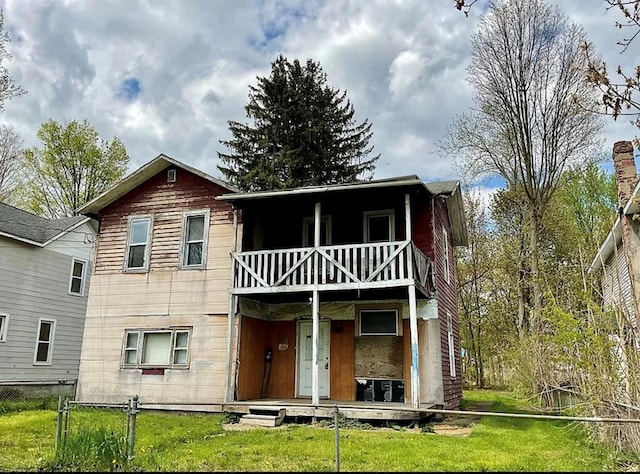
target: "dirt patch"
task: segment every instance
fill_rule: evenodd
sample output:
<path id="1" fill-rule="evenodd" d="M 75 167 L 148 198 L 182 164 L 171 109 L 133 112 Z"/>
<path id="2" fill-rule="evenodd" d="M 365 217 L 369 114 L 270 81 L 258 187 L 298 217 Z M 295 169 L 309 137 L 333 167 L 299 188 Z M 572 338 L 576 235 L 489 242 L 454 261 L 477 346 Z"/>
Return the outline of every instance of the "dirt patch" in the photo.
<path id="1" fill-rule="evenodd" d="M 482 417 L 479 415 L 460 415 L 456 414 L 446 416 L 442 422 L 435 422 L 432 426 L 434 433 L 438 434 L 454 436 L 468 436 L 472 432 L 475 425 Z M 464 411 L 477 412 L 490 412 L 492 407 L 492 402 L 478 401 L 466 407 Z"/>

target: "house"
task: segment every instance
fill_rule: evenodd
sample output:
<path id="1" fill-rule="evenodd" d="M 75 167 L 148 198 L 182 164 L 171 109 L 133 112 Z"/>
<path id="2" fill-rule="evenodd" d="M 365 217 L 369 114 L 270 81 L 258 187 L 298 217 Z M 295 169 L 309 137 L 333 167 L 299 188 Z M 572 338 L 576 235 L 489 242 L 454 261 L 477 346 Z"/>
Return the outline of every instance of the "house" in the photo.
<path id="1" fill-rule="evenodd" d="M 80 216 L 58 219 L 47 219 L 0 202 L 0 392 L 24 396 L 36 396 L 44 394 L 74 394 L 77 378 L 94 244 L 95 230 L 88 217 Z"/>
<path id="2" fill-rule="evenodd" d="M 590 273 L 600 272 L 604 307 L 615 310 L 618 315 L 618 325 L 621 333 L 638 330 L 638 316 L 640 312 L 640 239 L 640 188 L 634 156 L 633 144 L 629 141 L 615 142 L 613 149 L 613 159 L 618 191 L 619 209 L 617 218 L 610 232 L 598 251 L 590 266 Z"/>
<path id="3" fill-rule="evenodd" d="M 459 182 L 423 183 L 416 175 L 348 184 L 302 187 L 289 190 L 245 193 L 176 160 L 161 155 L 82 208 L 81 212 L 100 221 L 95 265 L 88 305 L 77 398 L 89 402 L 122 401 L 137 393 L 144 406 L 193 408 L 241 412 L 257 402 L 285 405 L 301 414 L 320 414 L 319 406 L 330 404 L 394 407 L 414 412 L 426 407 L 457 407 L 462 398 L 453 246 L 466 244 L 467 238 Z"/>

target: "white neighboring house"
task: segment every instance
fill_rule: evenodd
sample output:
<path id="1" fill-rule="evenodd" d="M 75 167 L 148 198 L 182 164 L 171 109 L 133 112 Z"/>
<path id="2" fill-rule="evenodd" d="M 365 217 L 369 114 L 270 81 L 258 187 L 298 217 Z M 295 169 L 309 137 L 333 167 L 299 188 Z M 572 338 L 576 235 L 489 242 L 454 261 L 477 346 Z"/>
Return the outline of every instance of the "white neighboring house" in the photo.
<path id="1" fill-rule="evenodd" d="M 73 394 L 77 380 L 86 310 L 89 280 L 91 273 L 96 232 L 94 221 L 84 215 L 58 219 L 47 219 L 0 202 L 0 398 L 22 395 L 57 394 Z"/>

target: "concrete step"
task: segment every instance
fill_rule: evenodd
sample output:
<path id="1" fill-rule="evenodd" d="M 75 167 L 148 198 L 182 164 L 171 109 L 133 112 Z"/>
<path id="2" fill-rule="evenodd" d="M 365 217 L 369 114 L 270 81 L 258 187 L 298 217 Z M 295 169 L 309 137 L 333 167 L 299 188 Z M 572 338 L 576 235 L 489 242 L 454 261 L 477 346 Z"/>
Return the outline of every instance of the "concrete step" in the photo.
<path id="1" fill-rule="evenodd" d="M 284 408 L 259 406 L 251 406 L 249 409 L 249 413 L 242 416 L 239 421 L 240 423 L 274 427 L 281 425 L 286 415 L 286 411 Z"/>

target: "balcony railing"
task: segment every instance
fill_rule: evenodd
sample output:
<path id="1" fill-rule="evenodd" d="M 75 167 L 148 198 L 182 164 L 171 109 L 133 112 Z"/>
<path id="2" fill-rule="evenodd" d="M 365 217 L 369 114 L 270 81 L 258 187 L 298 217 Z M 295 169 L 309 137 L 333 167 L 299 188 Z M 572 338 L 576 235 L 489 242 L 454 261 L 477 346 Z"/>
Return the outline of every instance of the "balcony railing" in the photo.
<path id="1" fill-rule="evenodd" d="M 233 253 L 234 269 L 233 292 L 239 294 L 296 291 L 317 288 L 321 285 L 322 289 L 357 289 L 402 286 L 414 282 L 427 291 L 431 291 L 432 281 L 432 262 L 410 241 L 356 244 L 255 251 Z"/>

